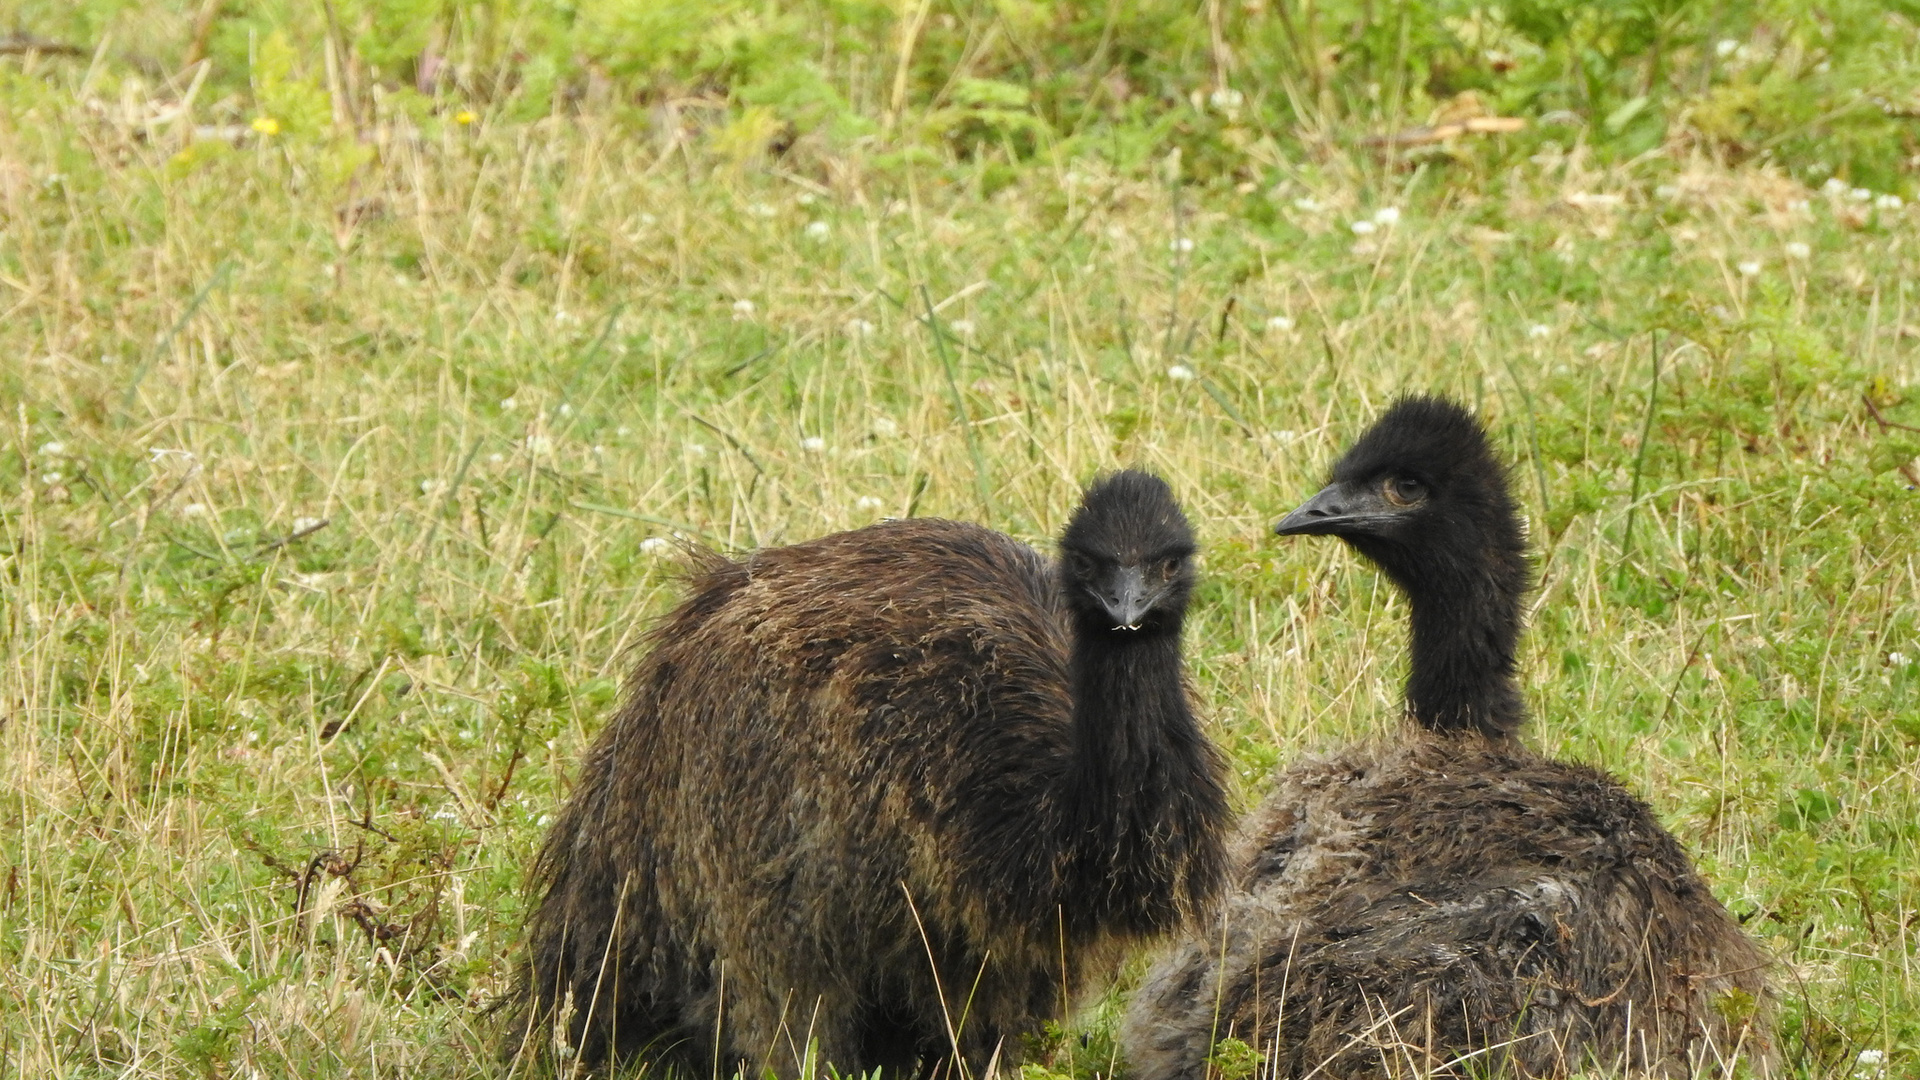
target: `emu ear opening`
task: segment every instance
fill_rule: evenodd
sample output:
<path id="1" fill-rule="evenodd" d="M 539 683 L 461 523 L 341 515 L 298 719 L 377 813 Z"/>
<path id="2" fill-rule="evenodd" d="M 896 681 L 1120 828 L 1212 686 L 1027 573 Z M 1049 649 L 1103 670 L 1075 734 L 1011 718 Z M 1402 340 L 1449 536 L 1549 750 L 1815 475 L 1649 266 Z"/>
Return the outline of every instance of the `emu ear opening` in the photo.
<path id="1" fill-rule="evenodd" d="M 1377 487 L 1336 482 L 1327 486 L 1276 524 L 1274 530 L 1277 535 L 1345 535 L 1378 531 L 1399 517 L 1402 511 L 1389 503 Z"/>

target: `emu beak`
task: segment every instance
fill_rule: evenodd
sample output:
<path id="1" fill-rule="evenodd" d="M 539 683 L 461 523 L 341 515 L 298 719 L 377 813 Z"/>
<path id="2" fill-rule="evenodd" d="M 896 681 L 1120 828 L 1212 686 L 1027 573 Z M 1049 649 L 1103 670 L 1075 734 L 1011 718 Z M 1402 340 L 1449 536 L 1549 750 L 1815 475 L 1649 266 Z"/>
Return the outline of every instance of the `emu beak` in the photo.
<path id="1" fill-rule="evenodd" d="M 1273 529 L 1277 535 L 1344 535 L 1375 532 L 1400 515 L 1377 491 L 1337 482 L 1327 486 L 1277 523 Z"/>
<path id="2" fill-rule="evenodd" d="M 1116 572 L 1111 589 L 1097 594 L 1099 600 L 1109 616 L 1115 620 L 1114 629 L 1139 630 L 1141 621 L 1151 608 L 1153 597 L 1148 589 L 1143 570 L 1135 566 L 1121 566 Z"/>

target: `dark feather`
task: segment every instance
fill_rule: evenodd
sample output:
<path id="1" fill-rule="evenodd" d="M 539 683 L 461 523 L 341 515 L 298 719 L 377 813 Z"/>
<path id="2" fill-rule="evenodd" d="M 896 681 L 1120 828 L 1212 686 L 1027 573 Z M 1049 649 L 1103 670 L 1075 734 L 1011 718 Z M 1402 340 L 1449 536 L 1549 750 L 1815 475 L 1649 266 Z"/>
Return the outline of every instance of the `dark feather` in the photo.
<path id="1" fill-rule="evenodd" d="M 1222 876 L 1225 814 L 1221 763 L 1188 709 L 1178 649 L 1189 564 L 1150 627 L 1122 633 L 1101 620 L 1083 583 L 1016 540 L 969 524 L 927 519 L 893 522 L 704 566 L 630 677 L 626 701 L 596 742 L 538 861 L 520 1032 L 543 1041 L 553 1026 L 591 1062 L 634 1055 L 694 1069 L 799 1074 L 809 1038 L 844 1075 L 876 1067 L 910 1071 L 950 1055 L 949 1017 L 970 1067 L 1017 1058 L 1021 1040 L 1109 970 L 1127 944 L 1176 927 L 1215 896 Z M 1090 490 L 1067 535 L 1097 537 L 1096 551 L 1125 558 L 1138 547 L 1193 545 L 1185 520 L 1160 481 L 1124 473 Z"/>
<path id="2" fill-rule="evenodd" d="M 1510 736 L 1527 718 L 1513 673 L 1526 577 L 1523 530 L 1502 467 L 1470 413 L 1444 400 L 1415 398 L 1396 405 L 1335 465 L 1329 496 L 1288 517 L 1303 530 L 1339 535 L 1383 569 L 1410 596 L 1412 652 L 1406 737 L 1390 747 L 1361 747 L 1295 764 L 1244 824 L 1233 861 L 1239 875 L 1216 922 L 1159 962 L 1137 992 L 1122 1034 L 1138 1080 L 1201 1080 L 1216 1040 L 1233 1036 L 1267 1053 L 1271 1077 L 1359 1077 L 1510 1074 L 1563 1077 L 1590 1068 L 1680 1076 L 1707 1073 L 1735 1057 L 1764 1073 L 1772 1063 L 1765 956 L 1739 929 L 1647 806 L 1604 772 L 1538 757 Z"/>

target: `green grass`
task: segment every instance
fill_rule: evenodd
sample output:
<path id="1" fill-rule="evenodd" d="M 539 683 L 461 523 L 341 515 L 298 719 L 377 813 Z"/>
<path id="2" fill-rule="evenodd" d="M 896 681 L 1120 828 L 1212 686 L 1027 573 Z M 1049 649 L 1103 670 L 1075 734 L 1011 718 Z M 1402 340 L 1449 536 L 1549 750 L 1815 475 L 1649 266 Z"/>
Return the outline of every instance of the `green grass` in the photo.
<path id="1" fill-rule="evenodd" d="M 910 513 L 972 518 L 1044 544 L 1095 471 L 1140 464 L 1171 480 L 1203 533 L 1206 576 L 1188 649 L 1211 730 L 1235 755 L 1243 802 L 1294 754 L 1386 730 L 1396 712 L 1404 613 L 1382 582 L 1335 543 L 1275 540 L 1266 525 L 1311 491 L 1334 454 L 1397 392 L 1444 390 L 1479 407 L 1518 465 L 1543 580 L 1524 655 L 1538 746 L 1610 768 L 1653 802 L 1730 906 L 1778 956 L 1785 1042 L 1797 1076 L 1853 1077 L 1861 1050 L 1884 1051 L 1888 1077 L 1920 1068 L 1915 936 L 1920 905 L 1920 294 L 1920 218 L 1759 162 L 1731 165 L 1677 136 L 1635 156 L 1595 151 L 1577 126 L 1404 164 L 1352 147 L 1209 141 L 1237 164 L 1202 176 L 1164 157 L 1147 122 L 1107 127 L 1115 147 L 1038 145 L 970 156 L 849 137 L 772 162 L 714 132 L 661 141 L 611 106 L 538 116 L 378 113 L 361 140 L 315 131 L 191 141 L 177 120 L 146 124 L 179 90 L 88 72 L 88 61 L 24 56 L 0 65 L 0 595 L 0 1001 L 0 1076 L 493 1076 L 491 1017 L 515 956 L 523 870 L 648 621 L 674 600 L 673 536 L 744 550 Z"/>

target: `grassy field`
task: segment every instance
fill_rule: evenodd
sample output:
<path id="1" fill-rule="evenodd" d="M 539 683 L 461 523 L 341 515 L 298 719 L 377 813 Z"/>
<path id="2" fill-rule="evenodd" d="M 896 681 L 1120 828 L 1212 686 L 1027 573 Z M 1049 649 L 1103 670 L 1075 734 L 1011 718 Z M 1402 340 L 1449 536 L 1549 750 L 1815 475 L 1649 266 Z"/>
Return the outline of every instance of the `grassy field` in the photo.
<path id="1" fill-rule="evenodd" d="M 1135 129 L 1140 152 L 899 153 L 877 135 L 768 157 L 747 118 L 703 128 L 585 102 L 531 117 L 449 97 L 422 115 L 368 108 L 355 139 L 304 135 L 238 88 L 220 106 L 113 59 L 22 54 L 0 66 L 0 1002 L 0 1077 L 495 1076 L 490 1015 L 516 956 L 523 870 L 648 621 L 674 600 L 675 537 L 742 551 L 916 513 L 974 519 L 1044 545 L 1095 472 L 1138 464 L 1170 479 L 1203 534 L 1205 575 L 1188 652 L 1211 731 L 1234 754 L 1243 804 L 1294 754 L 1389 730 L 1396 712 L 1405 614 L 1379 578 L 1333 542 L 1277 541 L 1266 527 L 1312 489 L 1340 447 L 1398 392 L 1444 390 L 1477 405 L 1518 465 L 1542 580 L 1524 659 L 1538 747 L 1608 767 L 1653 803 L 1731 907 L 1777 956 L 1784 1041 L 1795 1075 L 1871 1079 L 1920 1071 L 1920 351 L 1920 213 L 1895 188 L 1816 183 L 1777 162 L 1736 163 L 1679 137 L 1628 155 L 1596 151 L 1578 121 L 1411 162 L 1358 144 L 1219 140 L 1238 164 L 1209 178 Z M 260 99 L 323 86 L 255 76 Z M 1195 95 L 1193 124 L 1236 105 Z"/>

